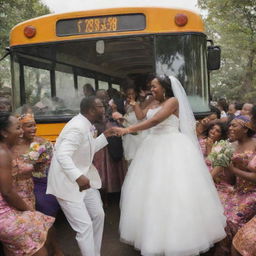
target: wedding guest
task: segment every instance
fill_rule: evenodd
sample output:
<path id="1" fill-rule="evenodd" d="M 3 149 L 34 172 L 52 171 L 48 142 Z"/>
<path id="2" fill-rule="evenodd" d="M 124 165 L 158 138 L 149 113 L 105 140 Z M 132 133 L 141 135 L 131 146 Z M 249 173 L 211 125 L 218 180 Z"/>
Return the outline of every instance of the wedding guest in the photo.
<path id="1" fill-rule="evenodd" d="M 231 242 L 238 229 L 240 228 L 254 216 L 256 212 L 256 163 L 254 168 L 251 167 L 256 151 L 256 141 L 252 137 L 255 132 L 253 130 L 250 124 L 250 118 L 247 116 L 242 116 L 240 115 L 232 120 L 229 129 L 229 140 L 233 142 L 235 149 L 234 153 L 232 157 L 232 161 L 226 172 L 230 175 L 230 182 L 232 179 L 234 183 L 233 189 L 228 191 L 228 194 L 221 198 L 222 203 L 224 207 L 226 218 L 227 216 L 227 225 L 226 230 L 227 234 L 227 238 L 221 242 L 219 247 L 216 250 L 215 255 L 225 256 L 230 254 Z"/>
<path id="2" fill-rule="evenodd" d="M 2 96 L 0 96 L 0 112 L 10 112 L 11 110 L 11 101 L 8 97 Z"/>
<path id="3" fill-rule="evenodd" d="M 126 127 L 130 126 L 134 124 L 137 124 L 139 121 L 136 116 L 136 113 L 134 109 L 136 104 L 137 104 L 141 107 L 140 103 L 138 100 L 138 94 L 134 87 L 130 86 L 131 87 L 126 87 L 124 93 L 125 93 L 126 101 L 125 107 L 126 111 L 122 125 Z M 141 132 L 136 132 L 138 133 L 131 134 L 127 134 L 124 136 L 122 138 L 125 159 L 130 163 L 134 157 L 136 153 L 136 151 L 140 143 L 143 138 L 143 133 Z"/>
<path id="4" fill-rule="evenodd" d="M 86 83 L 85 85 L 84 83 L 83 90 L 84 97 L 89 97 L 95 95 L 95 91 L 91 84 L 90 83 Z"/>
<path id="5" fill-rule="evenodd" d="M 46 256 L 48 255 L 45 245 L 47 238 L 48 231 L 54 222 L 54 218 L 43 214 L 34 210 L 33 205 L 28 201 L 23 199 L 17 192 L 17 179 L 26 179 L 26 173 L 21 173 L 17 176 L 12 166 L 12 156 L 11 149 L 17 142 L 22 133 L 21 125 L 16 117 L 10 115 L 10 113 L 0 113 L 0 239 L 3 243 L 6 255 L 20 256 L 23 255 Z"/>
<path id="6" fill-rule="evenodd" d="M 23 131 L 23 135 L 15 149 L 18 156 L 19 162 L 25 164 L 26 162 L 31 165 L 32 179 L 30 178 L 26 180 L 27 186 L 22 185 L 23 193 L 26 193 L 26 198 L 35 198 L 35 205 L 33 201 L 35 209 L 45 214 L 56 218 L 58 212 L 60 207 L 56 199 L 53 195 L 46 195 L 47 179 L 49 166 L 51 161 L 53 150 L 53 146 L 51 142 L 41 137 L 36 136 L 36 131 L 37 129 L 35 120 L 33 114 L 29 113 L 20 116 L 19 120 L 22 126 Z M 55 229 L 52 227 L 53 234 L 49 242 L 56 256 L 63 255 L 61 251 L 60 247 L 57 242 Z M 28 189 L 26 191 L 26 186 Z M 18 185 L 21 187 L 21 184 Z"/>
<path id="7" fill-rule="evenodd" d="M 228 104 L 225 98 L 220 98 L 218 101 L 217 106 L 221 112 L 221 114 L 220 118 L 222 118 L 227 117 L 228 105 Z"/>
<path id="8" fill-rule="evenodd" d="M 253 106 L 253 104 L 249 103 L 244 103 L 242 109 L 240 113 L 242 115 L 251 117 L 252 113 L 251 113 Z"/>
<path id="9" fill-rule="evenodd" d="M 104 206 L 107 207 L 109 202 L 109 193 L 120 192 L 121 188 L 127 169 L 126 164 L 124 160 L 122 142 L 121 138 L 115 137 L 107 138 L 108 142 L 108 146 L 103 148 L 96 152 L 94 156 L 93 163 L 99 172 L 101 179 L 102 183 L 101 194 L 103 201 Z M 119 121 L 113 118 L 112 111 L 117 114 L 117 112 L 122 119 L 123 115 L 120 113 L 124 113 L 124 108 L 122 99 L 116 100 L 116 98 L 112 100 L 112 104 L 109 105 L 109 96 L 105 90 L 100 90 L 96 92 L 96 93 L 101 99 L 105 107 L 105 114 L 102 120 L 93 123 L 96 129 L 98 136 L 104 132 L 107 129 L 111 127 L 120 125 Z"/>
<path id="10" fill-rule="evenodd" d="M 208 156 L 211 151 L 212 147 L 214 143 L 220 140 L 226 139 L 227 134 L 227 130 L 225 124 L 221 122 L 214 122 L 216 123 L 212 123 L 208 126 L 206 131 L 202 134 L 205 137 L 201 137 L 199 140 L 200 145 L 202 150 L 202 152 L 205 158 Z"/>

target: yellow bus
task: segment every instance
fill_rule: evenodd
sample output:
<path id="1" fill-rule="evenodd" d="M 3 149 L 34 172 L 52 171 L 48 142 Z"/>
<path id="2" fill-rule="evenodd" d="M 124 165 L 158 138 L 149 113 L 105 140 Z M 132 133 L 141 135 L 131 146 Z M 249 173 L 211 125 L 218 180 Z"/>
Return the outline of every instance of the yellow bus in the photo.
<path id="1" fill-rule="evenodd" d="M 59 14 L 53 14 L 40 17 L 23 22 L 15 26 L 10 33 L 10 45 L 9 49 L 11 60 L 13 108 L 19 113 L 32 106 L 38 125 L 38 134 L 54 141 L 56 137 L 66 122 L 79 111 L 79 104 L 82 97 L 84 84 L 89 83 L 96 89 L 103 89 L 114 88 L 121 91 L 120 87 L 125 78 L 137 79 L 151 73 L 173 75 L 177 77 L 184 86 L 196 116 L 202 116 L 209 113 L 209 70 L 219 69 L 219 57 L 220 49 L 212 45 L 208 46 L 202 19 L 198 14 L 182 9 L 140 7 L 132 8 L 120 8 L 91 10 Z"/>

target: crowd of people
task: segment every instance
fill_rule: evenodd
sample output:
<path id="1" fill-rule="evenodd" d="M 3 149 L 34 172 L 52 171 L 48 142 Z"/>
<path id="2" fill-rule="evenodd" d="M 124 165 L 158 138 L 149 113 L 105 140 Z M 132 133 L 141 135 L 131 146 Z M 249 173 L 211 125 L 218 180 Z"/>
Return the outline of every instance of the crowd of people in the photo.
<path id="1" fill-rule="evenodd" d="M 181 125 L 184 119 L 180 101 L 173 86 L 179 84 L 175 78 L 149 76 L 142 87 L 131 79 L 126 79 L 122 85 L 122 92 L 112 89 L 95 91 L 89 83 L 84 86 L 84 97 L 81 102 L 79 115 L 75 116 L 64 128 L 54 146 L 46 139 L 36 136 L 36 124 L 34 116 L 30 110 L 17 117 L 10 113 L 10 106 L 1 108 L 0 115 L 0 239 L 6 256 L 11 255 L 59 256 L 64 255 L 59 246 L 53 224 L 61 208 L 76 234 L 76 239 L 83 256 L 99 256 L 104 223 L 104 211 L 100 200 L 107 207 L 109 194 L 122 191 L 121 202 L 120 236 L 122 240 L 136 247 L 144 256 L 153 255 L 196 255 L 207 250 L 215 244 L 211 252 L 211 256 L 256 256 L 256 106 L 250 103 L 229 103 L 224 99 L 211 103 L 211 114 L 195 123 L 196 143 L 186 139 L 191 134 Z M 211 156 L 221 142 L 228 142 L 232 148 L 232 156 L 227 164 L 223 165 L 213 163 Z M 193 120 L 188 115 L 184 122 L 193 129 Z M 206 164 L 201 165 L 200 154 Z M 201 149 L 197 151 L 197 142 Z M 206 173 L 204 167 L 208 167 Z"/>

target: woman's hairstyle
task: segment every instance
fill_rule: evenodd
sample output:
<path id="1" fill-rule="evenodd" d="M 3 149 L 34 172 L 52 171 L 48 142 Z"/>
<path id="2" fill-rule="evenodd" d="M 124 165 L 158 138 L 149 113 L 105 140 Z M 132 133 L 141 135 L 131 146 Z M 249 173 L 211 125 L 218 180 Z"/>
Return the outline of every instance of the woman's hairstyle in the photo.
<path id="1" fill-rule="evenodd" d="M 113 101 L 114 103 L 117 107 L 117 111 L 123 115 L 125 114 L 125 110 L 124 103 L 123 99 L 119 98 L 113 98 Z"/>
<path id="2" fill-rule="evenodd" d="M 210 123 L 207 128 L 205 132 L 204 131 L 204 135 L 208 137 L 209 135 L 210 130 L 216 125 L 220 127 L 221 131 L 221 135 L 220 140 L 224 140 L 227 139 L 227 125 L 225 123 L 221 122 L 212 122 L 214 123 Z"/>
<path id="3" fill-rule="evenodd" d="M 251 116 L 251 120 L 253 123 L 255 127 L 256 125 L 256 105 L 253 105 L 251 112 L 252 118 Z"/>
<path id="4" fill-rule="evenodd" d="M 3 136 L 2 136 L 1 132 L 5 130 L 9 127 L 10 123 L 10 119 L 11 113 L 9 112 L 0 112 L 0 140 L 3 140 Z"/>
<path id="5" fill-rule="evenodd" d="M 165 96 L 169 98 L 174 97 L 174 94 L 172 90 L 172 86 L 170 78 L 166 75 L 157 76 L 157 75 L 151 79 L 151 81 L 156 78 L 160 84 L 165 90 Z"/>
<path id="6" fill-rule="evenodd" d="M 243 127 L 248 129 L 247 134 L 248 137 L 252 137 L 255 133 L 255 131 L 252 125 L 250 117 L 242 115 L 238 115 L 240 116 L 237 116 L 231 121 L 235 120 Z"/>
<path id="7" fill-rule="evenodd" d="M 217 115 L 217 119 L 220 119 L 221 115 L 221 111 L 216 107 L 212 105 L 210 105 L 210 108 L 211 114 L 216 114 Z"/>

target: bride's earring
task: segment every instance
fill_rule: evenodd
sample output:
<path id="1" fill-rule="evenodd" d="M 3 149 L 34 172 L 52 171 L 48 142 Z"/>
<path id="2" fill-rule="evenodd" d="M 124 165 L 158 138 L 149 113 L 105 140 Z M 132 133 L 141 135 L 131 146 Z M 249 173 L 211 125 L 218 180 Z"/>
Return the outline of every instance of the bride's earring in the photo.
<path id="1" fill-rule="evenodd" d="M 163 98 L 165 101 L 166 98 L 165 91 L 163 94 Z"/>

